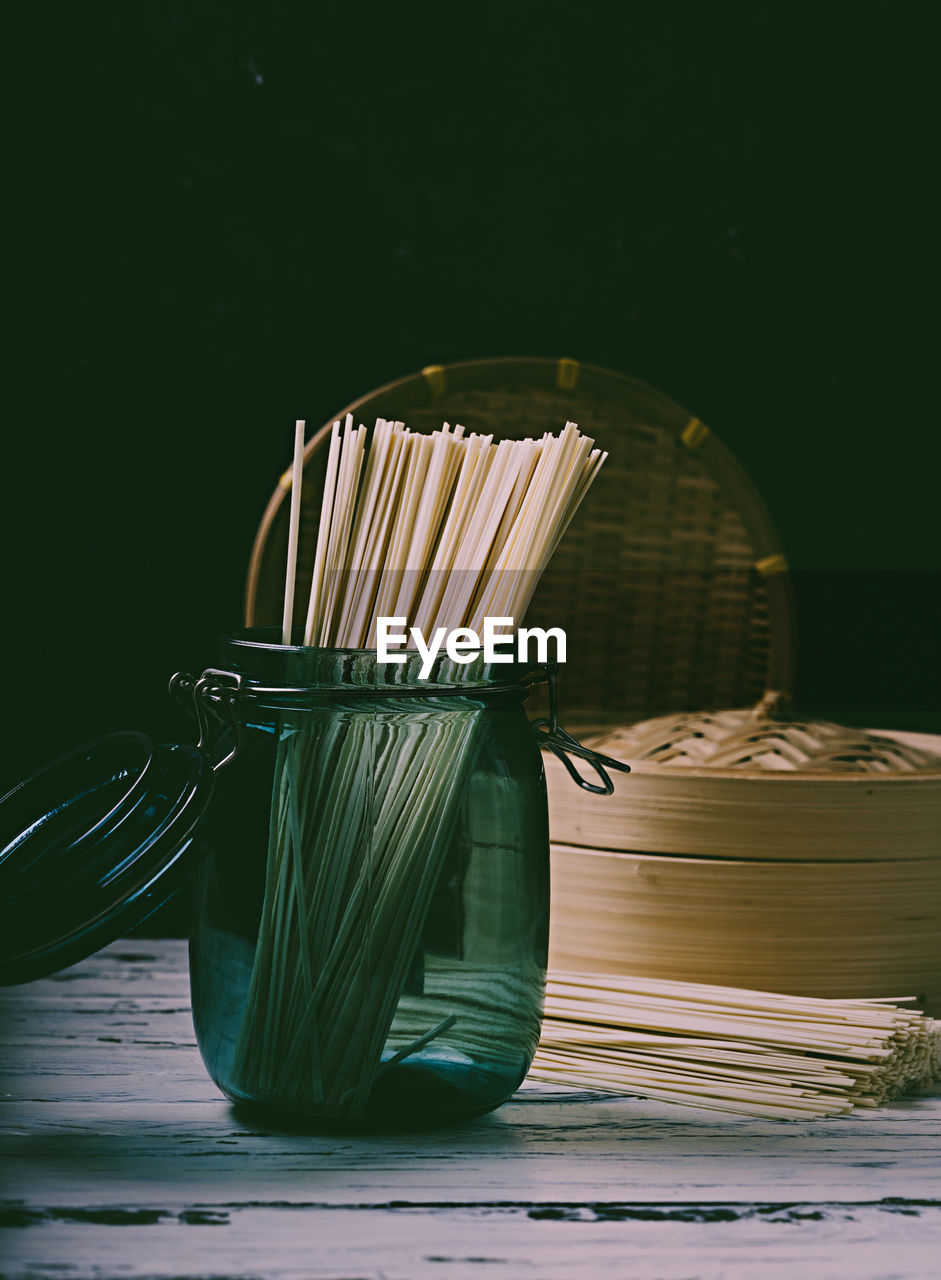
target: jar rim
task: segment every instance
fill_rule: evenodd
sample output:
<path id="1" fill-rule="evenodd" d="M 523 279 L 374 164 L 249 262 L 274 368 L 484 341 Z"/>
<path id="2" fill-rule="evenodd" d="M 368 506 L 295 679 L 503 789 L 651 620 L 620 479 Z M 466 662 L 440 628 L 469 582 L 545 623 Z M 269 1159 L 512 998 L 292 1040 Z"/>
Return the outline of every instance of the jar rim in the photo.
<path id="1" fill-rule="evenodd" d="M 458 663 L 443 653 L 437 656 L 427 677 L 421 678 L 422 656 L 416 649 L 403 651 L 404 661 L 379 662 L 377 649 L 326 648 L 282 643 L 280 627 L 246 627 L 218 637 L 220 661 L 242 679 L 242 696 L 286 697 L 334 692 L 371 694 L 454 695 L 476 696 L 489 692 L 526 692 L 531 684 L 544 675 L 544 668 L 530 663 L 485 663 L 481 654 L 470 662 Z"/>

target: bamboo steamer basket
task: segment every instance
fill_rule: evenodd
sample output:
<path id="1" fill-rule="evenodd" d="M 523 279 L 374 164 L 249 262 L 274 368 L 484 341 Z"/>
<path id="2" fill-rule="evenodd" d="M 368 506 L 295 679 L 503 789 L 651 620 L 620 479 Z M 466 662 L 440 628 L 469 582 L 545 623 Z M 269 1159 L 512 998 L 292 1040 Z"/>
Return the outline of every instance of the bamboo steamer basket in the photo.
<path id="1" fill-rule="evenodd" d="M 870 733 L 819 722 L 783 722 L 744 710 L 709 715 L 668 717 L 596 735 L 590 744 L 631 764 L 632 774 L 612 797 L 592 797 L 563 786 L 564 770 L 548 759 L 553 903 L 549 962 L 553 967 L 712 983 L 823 997 L 917 996 L 931 1013 L 941 1012 L 941 738 L 924 734 Z"/>
<path id="2" fill-rule="evenodd" d="M 768 688 L 790 689 L 793 658 L 793 606 L 783 553 L 766 512 L 743 470 L 707 427 L 668 397 L 635 379 L 566 359 L 498 359 L 434 366 L 380 388 L 342 408 L 308 442 L 305 453 L 295 615 L 303 612 L 309 591 L 330 425 L 348 413 L 371 429 L 377 416 L 401 419 L 416 430 L 431 430 L 445 421 L 507 438 L 538 437 L 572 419 L 610 455 L 562 542 L 529 610 L 529 623 L 566 629 L 569 658 L 560 681 L 565 721 L 572 727 L 624 723 L 692 706 L 734 706 L 758 699 Z M 290 476 L 288 472 L 276 487 L 258 529 L 247 574 L 246 625 L 276 624 L 281 618 Z"/>

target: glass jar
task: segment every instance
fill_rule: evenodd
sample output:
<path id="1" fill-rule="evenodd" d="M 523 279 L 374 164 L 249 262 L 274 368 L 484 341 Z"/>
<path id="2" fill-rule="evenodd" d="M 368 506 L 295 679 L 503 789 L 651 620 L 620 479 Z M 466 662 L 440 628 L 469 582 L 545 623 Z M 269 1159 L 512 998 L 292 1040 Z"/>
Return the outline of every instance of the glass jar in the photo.
<path id="1" fill-rule="evenodd" d="M 503 1103 L 524 1080 L 540 1031 L 548 937 L 548 824 L 545 780 L 538 743 L 523 708 L 526 672 L 514 665 L 459 665 L 439 660 L 427 681 L 418 679 L 419 656 L 409 653 L 405 663 L 378 663 L 375 652 L 283 647 L 272 632 L 253 631 L 223 639 L 217 681 L 232 692 L 238 754 L 218 775 L 190 942 L 193 1014 L 200 1051 L 212 1078 L 232 1101 L 283 1110 L 329 1126 L 427 1125 L 485 1112 Z"/>

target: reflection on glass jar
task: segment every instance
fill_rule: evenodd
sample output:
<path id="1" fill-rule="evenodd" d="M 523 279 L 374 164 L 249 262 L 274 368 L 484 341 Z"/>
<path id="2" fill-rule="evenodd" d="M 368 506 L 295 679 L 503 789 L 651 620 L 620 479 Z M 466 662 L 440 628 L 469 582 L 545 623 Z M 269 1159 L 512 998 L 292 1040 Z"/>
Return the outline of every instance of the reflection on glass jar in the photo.
<path id="1" fill-rule="evenodd" d="M 540 1030 L 548 931 L 548 833 L 545 784 L 539 749 L 523 708 L 525 687 L 516 668 L 440 665 L 427 683 L 416 681 L 417 663 L 379 665 L 373 652 L 285 648 L 249 632 L 223 642 L 221 665 L 247 682 L 238 703 L 242 742 L 237 759 L 219 774 L 210 850 L 201 870 L 191 948 L 193 1010 L 200 1050 L 214 1081 L 234 1101 L 265 1105 L 333 1124 L 428 1124 L 491 1110 L 509 1097 L 528 1071 Z"/>

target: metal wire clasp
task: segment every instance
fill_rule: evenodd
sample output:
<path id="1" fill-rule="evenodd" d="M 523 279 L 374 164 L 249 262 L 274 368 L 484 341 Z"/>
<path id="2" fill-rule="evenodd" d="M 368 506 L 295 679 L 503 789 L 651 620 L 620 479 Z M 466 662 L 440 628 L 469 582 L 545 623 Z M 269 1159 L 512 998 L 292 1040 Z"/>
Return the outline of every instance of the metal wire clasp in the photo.
<path id="1" fill-rule="evenodd" d="M 548 689 L 549 717 L 533 721 L 532 726 L 541 747 L 550 750 L 561 762 L 578 786 L 594 794 L 608 795 L 614 792 L 614 784 L 606 771 L 607 767 L 627 774 L 631 771 L 629 765 L 585 747 L 559 725 L 557 676 L 559 666 L 555 663 L 546 663 L 544 667 Z M 580 774 L 570 759 L 571 754 L 587 761 L 601 779 L 601 785 L 590 782 Z"/>
<path id="2" fill-rule="evenodd" d="M 241 743 L 240 728 L 236 707 L 244 692 L 250 695 L 252 689 L 244 690 L 242 675 L 221 669 L 207 668 L 197 680 L 187 672 L 176 673 L 169 682 L 170 693 L 187 712 L 195 715 L 199 731 L 198 749 L 208 751 L 211 739 L 221 740 L 228 730 L 231 734 L 231 748 L 211 766 L 215 774 L 237 757 Z M 541 748 L 553 751 L 578 786 L 592 793 L 606 795 L 613 793 L 614 787 L 606 769 L 630 773 L 628 765 L 582 745 L 559 725 L 557 663 L 546 663 L 528 677 L 528 684 L 546 682 L 548 689 L 549 717 L 532 721 L 533 730 Z M 598 775 L 600 784 L 590 782 L 577 771 L 569 756 L 584 759 Z M 437 694 L 463 691 L 438 689 L 431 691 Z"/>
<path id="3" fill-rule="evenodd" d="M 240 728 L 236 709 L 242 690 L 243 677 L 239 674 L 223 670 L 209 668 L 197 679 L 185 672 L 178 672 L 169 680 L 169 691 L 176 701 L 189 713 L 194 713 L 199 732 L 197 749 L 209 751 L 210 738 L 221 741 L 227 730 L 231 733 L 231 748 L 211 765 L 213 773 L 217 773 L 238 756 L 241 743 Z"/>

